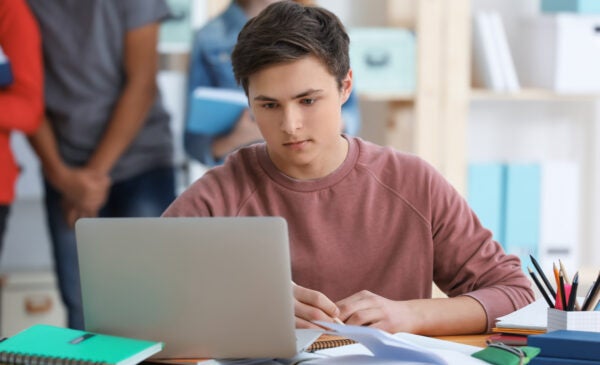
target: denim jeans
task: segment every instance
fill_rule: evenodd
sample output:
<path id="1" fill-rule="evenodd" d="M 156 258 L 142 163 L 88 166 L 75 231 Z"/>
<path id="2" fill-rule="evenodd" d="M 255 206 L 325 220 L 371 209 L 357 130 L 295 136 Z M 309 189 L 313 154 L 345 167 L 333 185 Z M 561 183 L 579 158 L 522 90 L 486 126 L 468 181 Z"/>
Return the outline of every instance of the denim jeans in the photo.
<path id="1" fill-rule="evenodd" d="M 3 240 L 4 234 L 6 227 L 7 224 L 10 207 L 9 205 L 1 205 L 0 203 L 0 254 L 1 254 L 3 247 Z"/>
<path id="2" fill-rule="evenodd" d="M 45 198 L 47 218 L 53 249 L 55 269 L 62 298 L 68 313 L 68 326 L 75 329 L 84 329 L 84 323 L 75 234 L 74 230 L 69 228 L 64 218 L 61 206 L 61 195 L 46 180 L 45 185 L 46 194 Z M 99 217 L 147 217 L 160 216 L 162 213 L 175 198 L 175 182 L 174 169 L 169 167 L 152 170 L 133 177 L 127 180 L 113 184 L 110 189 L 106 204 L 99 213 Z"/>

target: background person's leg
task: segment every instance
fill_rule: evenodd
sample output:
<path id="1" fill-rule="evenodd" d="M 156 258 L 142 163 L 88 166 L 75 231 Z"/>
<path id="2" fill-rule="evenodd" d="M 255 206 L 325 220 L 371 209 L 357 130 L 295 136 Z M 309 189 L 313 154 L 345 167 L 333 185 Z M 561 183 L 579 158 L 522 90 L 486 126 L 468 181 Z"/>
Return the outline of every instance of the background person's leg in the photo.
<path id="1" fill-rule="evenodd" d="M 71 229 L 65 221 L 61 205 L 62 197 L 48 182 L 45 182 L 45 198 L 47 221 L 53 250 L 55 269 L 60 290 L 63 301 L 67 310 L 68 322 L 68 326 L 75 329 L 84 329 L 83 309 L 82 305 L 76 242 L 74 229 Z"/>

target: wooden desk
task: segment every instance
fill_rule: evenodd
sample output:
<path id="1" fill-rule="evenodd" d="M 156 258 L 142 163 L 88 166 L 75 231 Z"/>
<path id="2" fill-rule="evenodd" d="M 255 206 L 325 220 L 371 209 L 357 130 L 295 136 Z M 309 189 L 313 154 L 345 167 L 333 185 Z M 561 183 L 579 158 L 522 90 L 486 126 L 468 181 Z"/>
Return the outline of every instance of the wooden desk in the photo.
<path id="1" fill-rule="evenodd" d="M 486 347 L 486 340 L 491 334 L 481 334 L 479 335 L 464 335 L 442 336 L 436 336 L 435 338 L 448 341 L 469 345 L 481 347 Z"/>

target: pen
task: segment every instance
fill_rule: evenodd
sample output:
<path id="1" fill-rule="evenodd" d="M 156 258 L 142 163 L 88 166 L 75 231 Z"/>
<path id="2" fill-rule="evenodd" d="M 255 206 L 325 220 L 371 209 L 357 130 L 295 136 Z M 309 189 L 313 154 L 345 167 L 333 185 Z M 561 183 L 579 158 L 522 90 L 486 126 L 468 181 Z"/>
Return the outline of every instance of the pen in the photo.
<path id="1" fill-rule="evenodd" d="M 573 278 L 571 289 L 567 305 L 567 310 L 572 312 L 575 306 L 576 299 L 576 295 L 578 284 L 578 273 L 577 271 Z"/>
<path id="2" fill-rule="evenodd" d="M 552 286 L 543 271 L 535 258 L 531 255 L 530 254 L 530 258 L 534 266 L 541 278 L 544 283 L 548 289 L 551 296 L 551 297 L 555 298 L 556 294 Z"/>
<path id="3" fill-rule="evenodd" d="M 589 308 L 591 307 L 593 298 L 595 298 L 600 286 L 600 271 L 597 278 L 592 287 L 592 288 L 585 299 L 582 307 L 582 311 L 586 311 L 592 309 L 596 309 L 594 308 Z"/>
<path id="4" fill-rule="evenodd" d="M 565 288 L 564 278 L 561 271 L 560 271 L 559 276 L 560 294 L 562 306 L 562 310 L 566 311 L 567 309 L 566 295 Z"/>
<path id="5" fill-rule="evenodd" d="M 528 271 L 534 282 L 540 291 L 550 308 L 554 308 L 554 305 L 552 301 L 548 295 L 545 289 L 540 282 L 533 271 L 532 271 L 530 267 L 528 267 Z"/>

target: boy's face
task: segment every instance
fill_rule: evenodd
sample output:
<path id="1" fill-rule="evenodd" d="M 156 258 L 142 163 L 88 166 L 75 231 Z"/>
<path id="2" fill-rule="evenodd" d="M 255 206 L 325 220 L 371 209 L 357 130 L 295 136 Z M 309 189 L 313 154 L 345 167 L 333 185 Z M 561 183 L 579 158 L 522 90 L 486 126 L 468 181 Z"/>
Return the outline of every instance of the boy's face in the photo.
<path id="1" fill-rule="evenodd" d="M 347 153 L 347 142 L 341 135 L 342 125 L 341 106 L 348 99 L 352 85 L 351 70 L 343 81 L 341 91 L 336 80 L 318 58 L 310 56 L 291 62 L 273 65 L 250 76 L 248 80 L 248 95 L 251 111 L 266 142 L 270 158 L 281 171 L 289 176 L 300 179 L 312 179 L 325 176 L 337 168 L 343 161 Z"/>

